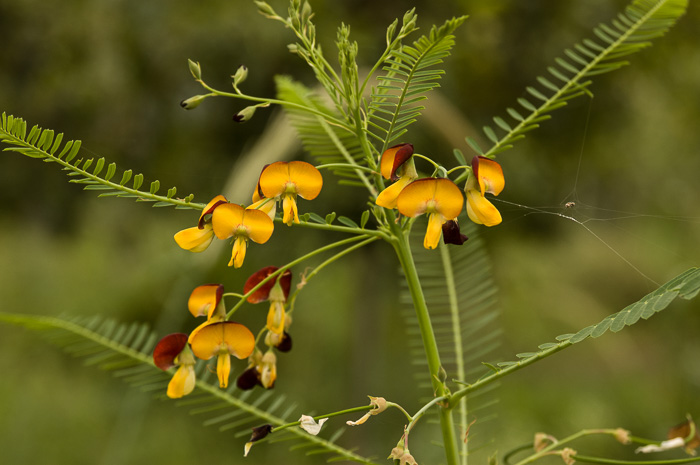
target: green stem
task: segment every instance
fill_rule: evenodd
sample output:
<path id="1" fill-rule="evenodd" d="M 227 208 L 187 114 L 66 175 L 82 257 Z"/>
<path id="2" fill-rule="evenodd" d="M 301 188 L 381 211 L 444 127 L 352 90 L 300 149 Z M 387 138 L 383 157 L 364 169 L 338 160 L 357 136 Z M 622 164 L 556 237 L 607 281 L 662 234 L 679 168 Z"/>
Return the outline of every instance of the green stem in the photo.
<path id="1" fill-rule="evenodd" d="M 269 275 L 254 287 L 250 291 L 243 295 L 239 302 L 227 313 L 227 320 L 234 314 L 237 309 L 241 307 L 248 297 L 270 280 L 282 273 L 286 270 L 306 260 L 326 251 L 363 239 L 367 239 L 367 236 L 356 236 L 329 244 L 306 254 L 288 263 Z"/>
<path id="2" fill-rule="evenodd" d="M 411 252 L 407 233 L 394 223 L 390 223 L 390 227 L 394 233 L 396 240 L 393 244 L 403 270 L 415 309 L 428 364 L 430 377 L 435 395 L 441 397 L 447 394 L 446 387 L 439 377 L 441 365 L 435 334 L 433 330 L 427 305 L 422 289 L 416 266 Z M 450 409 L 442 408 L 439 411 L 440 422 L 447 462 L 448 465 L 457 465 L 459 461 L 459 456 L 454 425 Z"/>

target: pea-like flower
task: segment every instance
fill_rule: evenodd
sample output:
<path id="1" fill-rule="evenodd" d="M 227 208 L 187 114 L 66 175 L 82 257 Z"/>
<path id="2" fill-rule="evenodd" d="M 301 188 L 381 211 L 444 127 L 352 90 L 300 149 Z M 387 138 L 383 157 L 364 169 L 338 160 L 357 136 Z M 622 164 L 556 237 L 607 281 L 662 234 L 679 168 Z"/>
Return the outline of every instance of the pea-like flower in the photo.
<path id="1" fill-rule="evenodd" d="M 485 193 L 490 193 L 496 196 L 503 190 L 505 183 L 503 172 L 501 166 L 496 162 L 490 159 L 476 155 L 472 160 L 472 173 L 468 179 L 465 187 L 467 200 L 467 212 L 469 217 L 473 222 L 487 226 L 494 226 L 502 222 L 501 214 L 493 204 L 485 197 Z"/>
<path id="2" fill-rule="evenodd" d="M 302 161 L 292 161 L 290 162 L 275 162 L 263 169 L 259 179 L 260 190 L 265 198 L 281 200 L 283 209 L 283 222 L 289 226 L 293 223 L 299 223 L 298 210 L 296 200 L 298 195 L 307 200 L 312 200 L 318 196 L 322 188 L 323 180 L 319 170 L 312 165 Z"/>
<path id="3" fill-rule="evenodd" d="M 227 388 L 231 366 L 230 355 L 240 359 L 247 358 L 253 352 L 255 345 L 255 337 L 249 329 L 243 325 L 235 322 L 226 321 L 203 326 L 191 339 L 191 345 L 194 355 L 200 359 L 207 360 L 217 356 L 217 374 L 221 388 Z"/>
<path id="4" fill-rule="evenodd" d="M 268 350 L 264 355 L 259 350 L 255 350 L 248 360 L 248 367 L 237 379 L 236 384 L 239 389 L 246 390 L 252 389 L 256 386 L 261 386 L 267 389 L 273 388 L 277 377 L 276 360 L 276 356 L 272 350 Z"/>
<path id="5" fill-rule="evenodd" d="M 187 334 L 181 333 L 175 333 L 166 336 L 160 340 L 154 349 L 153 355 L 154 363 L 157 367 L 163 370 L 167 370 L 174 366 L 178 366 L 178 368 L 168 385 L 167 392 L 167 396 L 171 398 L 180 398 L 192 392 L 195 386 L 195 369 L 194 371 L 195 360 L 193 354 L 188 345 L 188 338 Z"/>
<path id="6" fill-rule="evenodd" d="M 427 231 L 424 240 L 424 248 L 429 249 L 435 249 L 439 243 L 442 232 L 442 225 L 446 222 L 455 219 L 461 211 L 464 203 L 462 192 L 451 180 L 444 178 L 425 178 L 414 181 L 404 188 L 397 199 L 397 206 L 401 214 L 410 217 L 416 217 L 424 213 L 429 215 Z"/>
<path id="7" fill-rule="evenodd" d="M 418 177 L 412 158 L 414 151 L 413 144 L 404 143 L 388 148 L 382 155 L 380 162 L 380 171 L 383 177 L 388 180 L 394 181 L 394 183 L 387 187 L 378 195 L 375 203 L 379 206 L 392 209 L 396 207 L 397 198 L 403 189 L 414 180 Z"/>
<path id="8" fill-rule="evenodd" d="M 233 238 L 234 242 L 231 259 L 228 265 L 239 269 L 244 261 L 248 239 L 258 243 L 265 243 L 271 236 L 274 229 L 274 223 L 265 212 L 254 209 L 247 209 L 239 205 L 230 203 L 224 203 L 216 207 L 212 216 L 213 231 L 219 239 Z"/>
<path id="9" fill-rule="evenodd" d="M 194 252 L 201 252 L 207 249 L 213 240 L 214 234 L 211 218 L 214 210 L 218 206 L 227 202 L 226 198 L 222 195 L 218 195 L 206 205 L 201 214 L 198 222 L 198 226 L 189 228 L 182 230 L 175 234 L 174 239 L 181 248 Z"/>
<path id="10" fill-rule="evenodd" d="M 247 301 L 251 303 L 259 303 L 268 300 L 270 301 L 270 306 L 267 318 L 267 329 L 271 332 L 279 335 L 283 333 L 285 328 L 285 303 L 290 291 L 292 274 L 290 270 L 286 270 L 279 275 L 269 280 L 248 297 Z M 248 278 L 244 286 L 244 294 L 247 294 L 269 276 L 279 269 L 273 266 L 269 266 L 259 270 Z"/>

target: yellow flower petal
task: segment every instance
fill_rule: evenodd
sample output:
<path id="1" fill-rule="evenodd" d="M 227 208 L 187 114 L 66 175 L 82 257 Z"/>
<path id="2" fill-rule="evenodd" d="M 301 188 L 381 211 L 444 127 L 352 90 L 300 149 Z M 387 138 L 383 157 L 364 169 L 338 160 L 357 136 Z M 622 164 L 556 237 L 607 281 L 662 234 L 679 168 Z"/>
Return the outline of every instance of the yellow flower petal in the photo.
<path id="1" fill-rule="evenodd" d="M 207 249 L 213 240 L 214 234 L 211 224 L 205 224 L 202 229 L 195 227 L 185 229 L 180 231 L 174 235 L 174 239 L 179 246 L 184 249 L 193 252 L 201 252 Z"/>
<path id="2" fill-rule="evenodd" d="M 180 398 L 192 392 L 195 386 L 195 371 L 193 365 L 188 364 L 186 365 L 181 365 L 178 369 L 168 385 L 167 392 L 167 396 L 170 398 Z"/>
<path id="3" fill-rule="evenodd" d="M 477 156 L 472 161 L 472 169 L 478 181 L 482 197 L 487 192 L 497 196 L 503 190 L 505 183 L 503 172 L 501 166 L 496 162 L 488 158 Z"/>
<path id="4" fill-rule="evenodd" d="M 213 213 L 214 209 L 220 204 L 227 203 L 227 199 L 222 195 L 217 195 L 206 205 L 201 214 L 198 222 L 198 226 L 200 229 L 204 226 L 205 220 L 205 216 L 209 214 Z"/>
<path id="5" fill-rule="evenodd" d="M 192 292 L 188 300 L 188 308 L 194 317 L 207 315 L 210 319 L 214 311 L 221 301 L 225 287 L 219 284 L 209 284 L 196 287 Z"/>
<path id="6" fill-rule="evenodd" d="M 225 316 L 216 314 L 195 328 L 190 334 L 188 338 L 188 343 L 191 345 L 194 338 L 199 331 L 203 328 L 209 325 L 225 321 Z"/>
<path id="7" fill-rule="evenodd" d="M 255 338 L 251 331 L 242 324 L 231 322 L 222 322 L 207 325 L 201 328 L 191 340 L 191 345 L 193 353 L 200 359 L 209 360 L 224 350 L 237 358 L 242 359 L 248 357 L 253 351 L 255 344 Z"/>
<path id="8" fill-rule="evenodd" d="M 379 206 L 386 208 L 392 209 L 397 207 L 397 199 L 402 190 L 413 181 L 409 176 L 403 176 L 397 181 L 383 190 L 377 197 L 375 203 Z"/>
<path id="9" fill-rule="evenodd" d="M 469 217 L 474 223 L 483 224 L 486 226 L 494 226 L 502 222 L 501 214 L 493 204 L 476 190 L 467 190 L 467 212 Z"/>
<path id="10" fill-rule="evenodd" d="M 247 236 L 253 241 L 261 244 L 267 242 L 271 236 L 274 230 L 274 223 L 266 213 L 260 210 L 246 209 L 243 216 L 242 223 L 247 229 Z"/>
<path id="11" fill-rule="evenodd" d="M 302 161 L 290 161 L 289 167 L 290 180 L 296 184 L 296 191 L 298 195 L 307 200 L 312 200 L 318 196 L 323 186 L 323 179 L 321 174 L 317 168 L 310 164 Z"/>
<path id="12" fill-rule="evenodd" d="M 424 239 L 424 247 L 427 249 L 434 249 L 438 246 L 440 239 L 442 235 L 442 225 L 445 221 L 442 216 L 438 213 L 431 213 L 429 216 L 428 227 Z"/>
<path id="13" fill-rule="evenodd" d="M 225 203 L 217 206 L 213 213 L 212 218 L 213 231 L 219 239 L 226 239 L 232 237 L 235 233 L 239 225 L 243 224 L 243 219 L 245 210 L 242 206 L 230 203 Z"/>
<path id="14" fill-rule="evenodd" d="M 284 330 L 285 318 L 285 313 L 284 304 L 279 301 L 272 301 L 268 312 L 267 319 L 267 329 L 273 333 L 282 334 Z"/>
<path id="15" fill-rule="evenodd" d="M 218 354 L 217 365 L 217 375 L 219 380 L 220 388 L 227 388 L 230 374 L 231 364 L 230 357 L 228 352 L 221 352 Z"/>
<path id="16" fill-rule="evenodd" d="M 426 178 L 416 180 L 411 183 L 402 190 L 397 199 L 397 206 L 400 213 L 406 216 L 414 217 L 427 212 L 431 213 L 436 212 L 441 214 L 444 220 L 450 220 L 456 218 L 461 211 L 464 200 L 462 192 L 451 180 L 444 178 Z"/>
<path id="17" fill-rule="evenodd" d="M 276 207 L 277 203 L 274 199 L 264 198 L 255 199 L 256 196 L 253 195 L 254 203 L 247 207 L 247 209 L 252 210 L 258 210 L 266 213 L 271 220 L 274 220 L 276 213 Z"/>
<path id="18" fill-rule="evenodd" d="M 228 266 L 234 266 L 234 268 L 240 268 L 244 261 L 246 253 L 247 243 L 245 236 L 236 236 L 232 250 L 232 255 Z"/>
<path id="19" fill-rule="evenodd" d="M 322 188 L 323 180 L 319 171 L 312 165 L 308 163 L 300 161 L 294 161 L 290 162 L 277 162 L 272 164 L 265 168 L 261 174 L 259 181 L 259 185 L 265 197 L 272 198 L 280 197 L 283 193 L 290 193 L 297 194 L 303 198 L 311 200 L 318 196 Z"/>
<path id="20" fill-rule="evenodd" d="M 293 223 L 299 224 L 298 211 L 294 194 L 285 194 L 283 197 L 283 210 L 284 214 L 283 218 L 283 222 L 289 226 Z"/>

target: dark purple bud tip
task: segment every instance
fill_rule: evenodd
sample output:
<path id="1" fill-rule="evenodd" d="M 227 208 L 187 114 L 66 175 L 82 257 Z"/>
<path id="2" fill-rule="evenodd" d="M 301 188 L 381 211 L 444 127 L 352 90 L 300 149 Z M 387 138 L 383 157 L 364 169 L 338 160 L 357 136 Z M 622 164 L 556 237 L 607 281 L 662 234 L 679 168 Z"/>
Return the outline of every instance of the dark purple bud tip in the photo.
<path id="1" fill-rule="evenodd" d="M 446 244 L 452 244 L 461 245 L 468 240 L 467 236 L 461 233 L 458 223 L 454 220 L 449 220 L 444 223 L 442 227 L 443 239 Z"/>

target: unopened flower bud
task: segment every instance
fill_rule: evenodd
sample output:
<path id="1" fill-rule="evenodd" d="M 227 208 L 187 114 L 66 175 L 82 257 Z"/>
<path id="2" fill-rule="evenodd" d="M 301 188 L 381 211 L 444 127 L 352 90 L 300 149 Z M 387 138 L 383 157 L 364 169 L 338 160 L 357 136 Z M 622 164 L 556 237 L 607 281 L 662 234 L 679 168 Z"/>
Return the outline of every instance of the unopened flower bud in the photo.
<path id="1" fill-rule="evenodd" d="M 195 79 L 200 80 L 201 80 L 201 68 L 199 63 L 194 61 L 190 59 L 188 59 L 188 63 L 189 69 Z"/>
<path id="2" fill-rule="evenodd" d="M 258 8 L 259 13 L 260 13 L 265 16 L 271 18 L 277 17 L 277 15 L 272 7 L 267 3 L 263 1 L 260 1 L 256 0 L 255 3 Z"/>
<path id="3" fill-rule="evenodd" d="M 622 428 L 617 428 L 614 433 L 614 435 L 615 439 L 621 443 L 626 445 L 631 443 L 630 435 L 630 431 L 626 430 Z"/>
<path id="4" fill-rule="evenodd" d="M 233 120 L 238 123 L 242 123 L 246 122 L 252 118 L 256 110 L 256 106 L 248 106 L 235 115 L 233 116 Z"/>
<path id="5" fill-rule="evenodd" d="M 237 70 L 235 74 L 232 76 L 233 80 L 233 84 L 236 85 L 240 84 L 245 81 L 248 75 L 248 69 L 245 65 L 241 65 Z"/>
<path id="6" fill-rule="evenodd" d="M 311 17 L 313 14 L 312 9 L 308 1 L 305 1 L 302 7 L 301 15 L 302 19 L 303 22 L 307 22 Z"/>
<path id="7" fill-rule="evenodd" d="M 206 97 L 202 95 L 197 95 L 181 101 L 180 104 L 181 107 L 187 110 L 190 110 L 195 108 L 201 104 L 201 103 Z"/>

